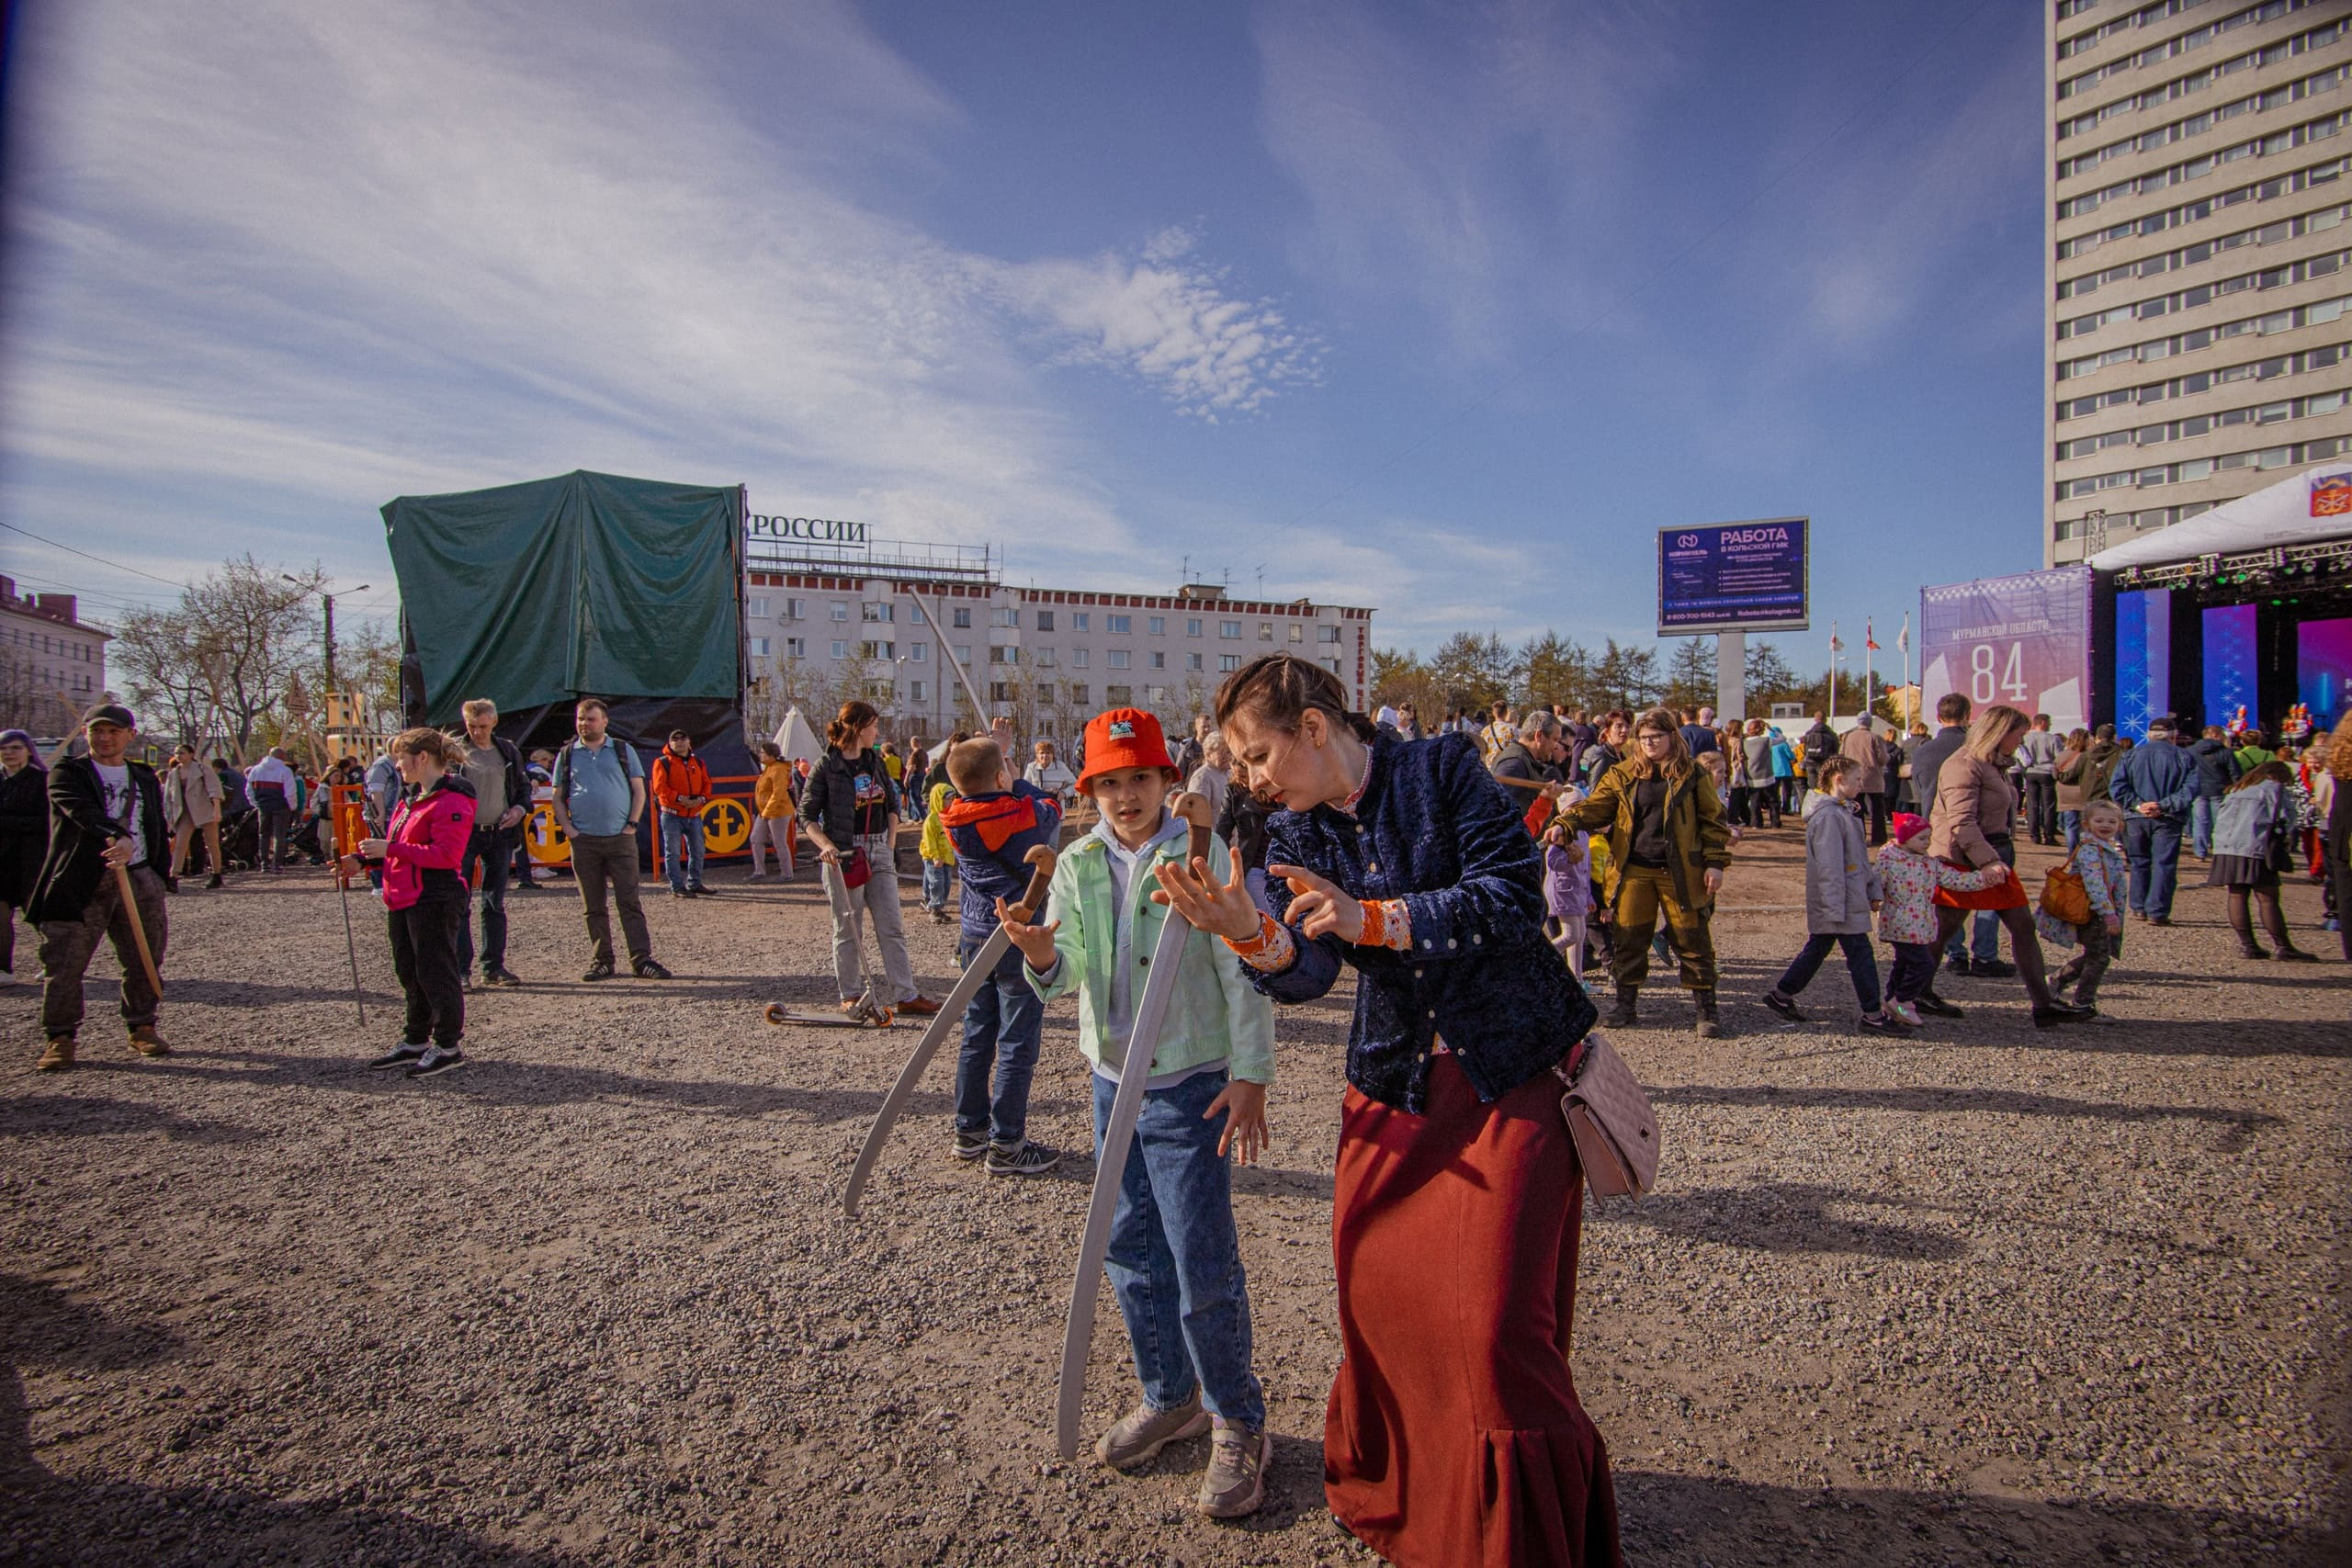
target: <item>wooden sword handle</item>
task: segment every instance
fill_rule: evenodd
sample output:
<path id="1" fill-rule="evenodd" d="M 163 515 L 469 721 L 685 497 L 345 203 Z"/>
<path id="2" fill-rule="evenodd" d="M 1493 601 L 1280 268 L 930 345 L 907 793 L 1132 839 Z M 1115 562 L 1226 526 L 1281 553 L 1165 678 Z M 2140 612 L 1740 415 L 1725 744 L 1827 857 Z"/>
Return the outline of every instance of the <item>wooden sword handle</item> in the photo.
<path id="1" fill-rule="evenodd" d="M 1023 858 L 1032 869 L 1028 885 L 1020 900 L 1009 907 L 1009 913 L 1025 924 L 1045 906 L 1050 885 L 1057 862 L 1057 851 L 1040 844 L 1029 851 Z"/>
<path id="2" fill-rule="evenodd" d="M 1213 821 L 1209 802 L 1205 796 L 1191 791 L 1182 791 L 1171 796 L 1169 806 L 1171 815 L 1184 819 L 1190 827 L 1187 854 L 1187 866 L 1195 859 L 1204 860 L 1209 856 Z"/>

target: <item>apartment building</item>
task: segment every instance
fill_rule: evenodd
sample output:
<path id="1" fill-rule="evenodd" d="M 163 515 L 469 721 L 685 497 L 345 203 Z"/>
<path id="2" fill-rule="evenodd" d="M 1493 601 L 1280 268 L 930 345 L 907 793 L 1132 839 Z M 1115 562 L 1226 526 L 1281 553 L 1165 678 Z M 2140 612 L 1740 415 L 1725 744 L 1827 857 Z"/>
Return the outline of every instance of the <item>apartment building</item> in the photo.
<path id="1" fill-rule="evenodd" d="M 106 646 L 112 635 L 79 621 L 76 594 L 47 592 L 18 595 L 14 579 L 0 575 L 0 727 L 21 727 L 42 738 L 62 737 L 76 727 L 81 714 L 102 699 L 106 692 Z"/>
<path id="2" fill-rule="evenodd" d="M 1150 709 L 1173 731 L 1207 708 L 1220 680 L 1260 654 L 1280 650 L 1312 659 L 1339 675 L 1358 708 L 1368 693 L 1372 609 L 1297 600 L 1234 599 L 1221 584 L 1187 583 L 1171 592 L 1043 588 L 1003 581 L 988 549 L 860 539 L 848 545 L 808 545 L 754 536 L 747 539 L 744 619 L 752 688 L 747 705 L 755 728 L 794 705 L 813 715 L 861 695 L 882 710 L 893 734 L 934 737 L 972 722 L 972 702 L 955 667 L 960 663 L 989 716 L 1011 714 L 1022 737 L 1068 739 L 1097 711 L 1125 705 Z"/>
<path id="3" fill-rule="evenodd" d="M 2289 469 L 2352 453 L 2352 13 L 2346 0 L 2049 0 L 2048 332 L 2045 565 L 2075 561 L 2262 488 Z"/>

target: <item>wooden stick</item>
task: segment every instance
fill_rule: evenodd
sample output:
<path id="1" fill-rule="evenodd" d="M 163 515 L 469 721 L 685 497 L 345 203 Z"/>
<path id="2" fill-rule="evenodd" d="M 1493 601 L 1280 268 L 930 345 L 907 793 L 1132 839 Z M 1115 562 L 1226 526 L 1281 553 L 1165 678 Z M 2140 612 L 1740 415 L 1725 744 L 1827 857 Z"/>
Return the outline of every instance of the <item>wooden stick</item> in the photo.
<path id="1" fill-rule="evenodd" d="M 137 901 L 133 885 L 127 865 L 116 864 L 114 870 L 119 895 L 130 921 L 136 948 L 146 976 L 158 997 L 163 994 L 163 986 Z"/>

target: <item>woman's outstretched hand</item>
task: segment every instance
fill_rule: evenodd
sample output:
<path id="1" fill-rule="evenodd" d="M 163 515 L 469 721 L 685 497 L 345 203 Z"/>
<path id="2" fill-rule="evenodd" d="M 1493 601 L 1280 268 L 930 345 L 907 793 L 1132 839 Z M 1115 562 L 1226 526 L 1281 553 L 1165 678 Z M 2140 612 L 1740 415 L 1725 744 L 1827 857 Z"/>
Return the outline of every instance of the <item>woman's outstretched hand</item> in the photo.
<path id="1" fill-rule="evenodd" d="M 1154 868 L 1161 887 L 1151 895 L 1154 901 L 1170 908 L 1194 928 L 1238 942 L 1246 941 L 1259 931 L 1261 912 L 1250 897 L 1238 858 L 1229 883 L 1216 883 L 1204 858 L 1195 857 L 1188 863 L 1179 861 L 1162 862 Z"/>
<path id="2" fill-rule="evenodd" d="M 1298 926 L 1303 935 L 1311 940 L 1333 933 L 1351 945 L 1361 941 L 1363 929 L 1363 904 L 1323 877 L 1298 866 L 1271 863 L 1267 874 L 1283 878 L 1295 897 L 1285 915 L 1289 922 Z"/>

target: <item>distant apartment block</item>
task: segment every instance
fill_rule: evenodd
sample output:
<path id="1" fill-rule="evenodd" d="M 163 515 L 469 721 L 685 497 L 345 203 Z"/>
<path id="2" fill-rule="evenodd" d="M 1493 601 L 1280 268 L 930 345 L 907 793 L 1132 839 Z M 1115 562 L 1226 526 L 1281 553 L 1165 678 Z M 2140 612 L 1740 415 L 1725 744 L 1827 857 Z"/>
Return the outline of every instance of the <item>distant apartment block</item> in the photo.
<path id="1" fill-rule="evenodd" d="M 106 690 L 106 646 L 112 635 L 79 621 L 75 594 L 45 592 L 19 595 L 14 580 L 0 575 L 0 724 L 25 728 L 40 738 L 62 737 L 75 727 L 83 711 L 98 701 Z"/>

